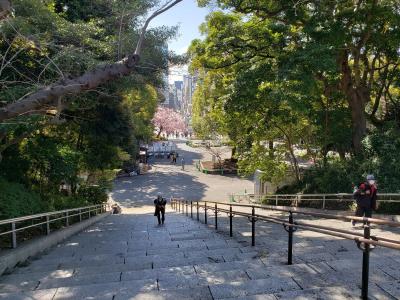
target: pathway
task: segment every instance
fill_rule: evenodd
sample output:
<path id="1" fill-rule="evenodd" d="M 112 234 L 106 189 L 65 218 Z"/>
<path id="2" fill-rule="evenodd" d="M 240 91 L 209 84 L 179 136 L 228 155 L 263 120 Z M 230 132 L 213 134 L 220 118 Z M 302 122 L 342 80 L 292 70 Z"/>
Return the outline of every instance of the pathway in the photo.
<path id="1" fill-rule="evenodd" d="M 213 229 L 213 216 L 209 215 L 209 225 L 204 225 L 204 211 L 200 215 L 200 222 L 173 211 L 168 207 L 166 225 L 159 227 L 153 214 L 152 202 L 157 192 L 169 196 L 212 200 L 216 198 L 225 200 L 226 192 L 242 189 L 249 182 L 233 177 L 207 175 L 199 173 L 190 165 L 185 172 L 165 162 L 156 162 L 154 170 L 150 174 L 118 181 L 112 197 L 123 205 L 123 215 L 111 215 L 84 231 L 15 270 L 11 274 L 0 276 L 0 299 L 106 299 L 110 300 L 127 299 L 235 299 L 258 300 L 297 299 L 359 299 L 361 276 L 361 254 L 354 242 L 306 231 L 295 232 L 294 265 L 286 266 L 287 248 L 287 234 L 280 225 L 260 221 L 256 223 L 256 246 L 251 248 L 251 233 L 249 221 L 245 218 L 236 216 L 234 220 L 234 238 L 229 237 L 227 214 L 220 214 L 218 220 L 219 232 Z M 400 299 L 400 251 L 377 248 L 371 253 L 370 284 L 371 299 Z M 180 148 L 188 163 L 204 154 L 186 148 L 182 143 Z M 391 238 L 400 236 L 397 229 L 388 233 Z M 338 224 L 343 228 L 349 228 L 349 222 Z M 325 225 L 338 225 L 323 221 Z M 308 220 L 317 223 L 322 220 Z"/>
<path id="2" fill-rule="evenodd" d="M 151 161 L 152 169 L 148 174 L 117 180 L 111 197 L 125 207 L 137 207 L 143 205 L 150 204 L 159 193 L 168 198 L 172 197 L 193 200 L 204 200 L 227 201 L 229 193 L 244 193 L 245 191 L 252 193 L 254 189 L 252 180 L 244 179 L 231 175 L 216 175 L 204 174 L 198 171 L 195 167 L 195 162 L 202 158 L 210 159 L 210 154 L 200 148 L 194 148 L 187 146 L 183 141 L 177 141 L 179 156 L 176 165 L 171 165 L 168 159 L 157 159 Z M 180 161 L 181 157 L 185 158 L 186 165 L 184 171 L 181 170 Z"/>
<path id="3" fill-rule="evenodd" d="M 258 299 L 358 299 L 361 269 L 361 253 L 351 241 L 335 239 L 304 231 L 295 235 L 294 266 L 285 266 L 286 258 L 287 236 L 280 225 L 261 222 L 257 223 L 256 247 L 250 247 L 250 225 L 246 218 L 234 217 L 234 237 L 230 239 L 227 228 L 227 217 L 221 214 L 219 221 L 220 232 L 216 232 L 212 226 L 213 219 L 210 214 L 208 226 L 202 223 L 168 209 L 166 224 L 161 227 L 157 226 L 151 206 L 127 209 L 124 214 L 111 216 L 54 248 L 41 257 L 5 276 L 0 277 L 0 299 L 107 299 L 111 300 L 124 299 Z M 371 255 L 371 299 L 400 299 L 400 252 L 377 248 Z"/>

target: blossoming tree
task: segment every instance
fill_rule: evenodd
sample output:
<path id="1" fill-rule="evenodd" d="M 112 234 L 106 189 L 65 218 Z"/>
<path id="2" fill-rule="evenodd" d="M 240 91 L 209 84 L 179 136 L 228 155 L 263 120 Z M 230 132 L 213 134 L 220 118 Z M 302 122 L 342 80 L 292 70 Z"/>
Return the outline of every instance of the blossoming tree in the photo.
<path id="1" fill-rule="evenodd" d="M 178 133 L 183 133 L 188 130 L 182 116 L 179 113 L 172 109 L 165 107 L 160 106 L 157 110 L 152 121 L 157 131 L 157 138 L 164 132 L 167 134 Z"/>

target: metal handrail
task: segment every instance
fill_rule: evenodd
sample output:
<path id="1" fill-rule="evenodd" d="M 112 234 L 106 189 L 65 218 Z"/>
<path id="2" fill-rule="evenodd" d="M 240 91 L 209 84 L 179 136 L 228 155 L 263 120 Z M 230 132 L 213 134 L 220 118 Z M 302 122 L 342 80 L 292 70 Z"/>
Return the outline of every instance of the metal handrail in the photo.
<path id="1" fill-rule="evenodd" d="M 0 221 L 0 226 L 11 225 L 11 229 L 0 233 L 0 237 L 6 235 L 11 234 L 11 244 L 12 248 L 17 248 L 17 233 L 25 230 L 31 228 L 46 225 L 46 235 L 50 234 L 50 224 L 57 221 L 62 220 L 66 220 L 66 226 L 70 226 L 70 220 L 71 218 L 79 216 L 79 222 L 83 221 L 82 220 L 82 216 L 88 214 L 88 218 L 92 217 L 92 212 L 101 213 L 107 212 L 108 204 L 104 203 L 100 204 L 57 211 L 37 214 L 3 220 Z M 33 220 L 41 219 L 46 217 L 46 221 L 42 221 L 38 220 L 39 222 L 21 227 L 17 227 L 18 223 Z M 71 214 L 69 213 L 74 212 Z"/>
<path id="2" fill-rule="evenodd" d="M 31 215 L 9 219 L 4 220 L 0 220 L 0 225 L 8 224 L 14 222 L 26 221 L 27 220 L 39 218 L 53 215 L 60 214 L 68 212 L 75 211 L 81 209 L 85 209 L 89 208 L 98 207 L 105 204 L 97 204 L 99 205 L 95 205 L 82 207 L 70 209 L 67 209 L 58 211 L 43 213 Z"/>
<path id="3" fill-rule="evenodd" d="M 229 194 L 229 199 L 237 201 L 241 201 L 246 200 L 251 203 L 253 203 L 262 200 L 276 201 L 275 202 L 276 207 L 280 201 L 292 201 L 301 203 L 302 202 L 309 202 L 313 201 L 322 202 L 322 209 L 325 209 L 326 203 L 329 202 L 355 202 L 353 194 L 347 193 L 325 194 L 306 194 L 298 193 L 296 194 L 267 194 L 263 195 L 247 194 Z M 400 203 L 400 193 L 379 193 L 377 203 Z"/>
<path id="4" fill-rule="evenodd" d="M 317 212 L 298 211 L 295 207 L 289 208 L 278 208 L 274 206 L 267 205 L 253 204 L 230 203 L 228 202 L 204 201 L 191 201 L 194 202 L 202 202 L 216 204 L 214 203 L 235 207 L 248 207 L 252 208 L 253 207 L 267 210 L 271 210 L 275 211 L 306 215 L 324 218 L 331 219 L 348 220 L 348 221 L 352 220 L 371 223 L 375 224 L 386 225 L 396 227 L 400 227 L 400 222 L 390 221 L 382 219 L 361 217 L 336 214 L 319 213 Z"/>
<path id="5" fill-rule="evenodd" d="M 204 208 L 204 221 L 207 225 L 207 210 L 214 211 L 215 221 L 215 229 L 218 230 L 218 212 L 228 213 L 229 218 L 230 236 L 233 237 L 232 226 L 232 220 L 235 215 L 246 217 L 251 221 L 252 229 L 252 241 L 251 245 L 255 247 L 255 221 L 260 220 L 277 224 L 283 225 L 289 235 L 288 240 L 288 264 L 292 265 L 293 247 L 293 233 L 298 229 L 302 229 L 351 240 L 353 240 L 357 243 L 357 247 L 363 252 L 362 285 L 361 299 L 368 299 L 369 263 L 369 254 L 376 246 L 380 246 L 397 250 L 400 250 L 400 240 L 395 240 L 371 235 L 370 230 L 370 224 L 376 224 L 400 227 L 400 222 L 396 222 L 373 218 L 349 216 L 297 211 L 295 210 L 278 208 L 271 206 L 251 204 L 253 205 L 211 201 L 190 201 L 190 214 L 193 219 L 193 203 L 195 203 L 197 214 L 197 219 L 199 222 L 199 208 Z M 364 222 L 364 233 L 362 234 L 347 230 L 325 226 L 312 224 L 301 221 L 294 222 L 293 214 L 309 215 L 322 218 L 346 220 L 355 220 Z M 289 213 L 289 221 L 281 218 L 257 214 L 255 212 L 255 208 Z M 171 199 L 171 205 L 175 210 L 185 212 L 186 205 L 186 215 L 188 215 L 188 210 L 189 202 L 181 199 Z M 240 211 L 234 211 L 232 207 L 240 207 L 251 208 L 251 213 Z M 225 208 L 218 207 L 218 205 L 229 206 L 229 210 Z M 213 206 L 207 204 L 214 204 Z"/>
<path id="6" fill-rule="evenodd" d="M 351 193 L 332 193 L 322 194 L 324 193 L 318 194 L 305 194 L 301 193 L 293 194 L 274 194 L 256 195 L 251 193 L 248 193 L 244 194 L 230 194 L 233 196 L 258 196 L 262 197 L 267 196 L 291 197 L 302 196 L 318 196 L 316 197 L 327 196 L 334 197 L 334 196 L 338 197 L 347 196 L 351 197 L 354 195 Z M 387 197 L 390 196 L 398 196 L 400 201 L 400 193 L 379 193 L 379 196 Z"/>

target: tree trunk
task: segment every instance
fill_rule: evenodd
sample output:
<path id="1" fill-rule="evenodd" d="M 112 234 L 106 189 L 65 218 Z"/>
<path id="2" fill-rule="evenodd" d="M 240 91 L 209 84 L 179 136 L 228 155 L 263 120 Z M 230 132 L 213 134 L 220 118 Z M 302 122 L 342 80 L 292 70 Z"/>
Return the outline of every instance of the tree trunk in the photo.
<path id="1" fill-rule="evenodd" d="M 159 138 L 162 132 L 163 128 L 162 126 L 161 126 L 157 135 L 157 138 Z"/>
<path id="2" fill-rule="evenodd" d="M 268 142 L 269 156 L 272 158 L 274 155 L 274 147 L 273 140 L 269 140 Z"/>
<path id="3" fill-rule="evenodd" d="M 237 151 L 236 146 L 233 146 L 231 150 L 231 160 L 234 159 L 235 153 L 236 155 L 236 149 Z"/>
<path id="4" fill-rule="evenodd" d="M 340 68 L 342 75 L 340 87 L 346 97 L 351 111 L 352 123 L 352 142 L 353 150 L 355 154 L 359 154 L 362 150 L 362 140 L 366 133 L 366 124 L 365 107 L 369 100 L 369 92 L 367 88 L 363 86 L 361 82 L 357 87 L 356 83 L 352 77 L 352 72 L 349 65 L 348 56 L 348 52 L 344 50 L 339 59 Z"/>
<path id="5" fill-rule="evenodd" d="M 365 100 L 358 96 L 356 92 L 353 92 L 353 96 L 348 100 L 351 111 L 352 123 L 352 144 L 355 154 L 361 153 L 362 149 L 362 140 L 366 133 L 366 127 L 365 104 Z"/>

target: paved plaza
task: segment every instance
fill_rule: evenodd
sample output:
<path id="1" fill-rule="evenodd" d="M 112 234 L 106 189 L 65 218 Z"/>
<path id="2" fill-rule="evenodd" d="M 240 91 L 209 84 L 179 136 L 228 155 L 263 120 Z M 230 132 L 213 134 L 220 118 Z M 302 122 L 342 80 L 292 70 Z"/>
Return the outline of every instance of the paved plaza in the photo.
<path id="1" fill-rule="evenodd" d="M 216 175 L 204 174 L 198 171 L 195 166 L 196 161 L 205 159 L 211 161 L 211 155 L 203 148 L 194 148 L 187 146 L 184 142 L 180 141 L 177 145 L 179 155 L 176 165 L 172 165 L 167 158 L 161 159 L 151 159 L 152 169 L 147 174 L 118 180 L 115 184 L 114 192 L 111 195 L 113 199 L 125 207 L 137 207 L 142 205 L 151 204 L 154 199 L 159 193 L 168 198 L 172 197 L 190 200 L 201 200 L 228 201 L 230 193 L 253 193 L 254 189 L 252 180 L 244 179 L 231 175 Z M 185 160 L 185 170 L 182 170 L 180 163 L 183 156 Z M 225 149 L 225 157 L 229 157 L 230 153 L 230 149 Z"/>

